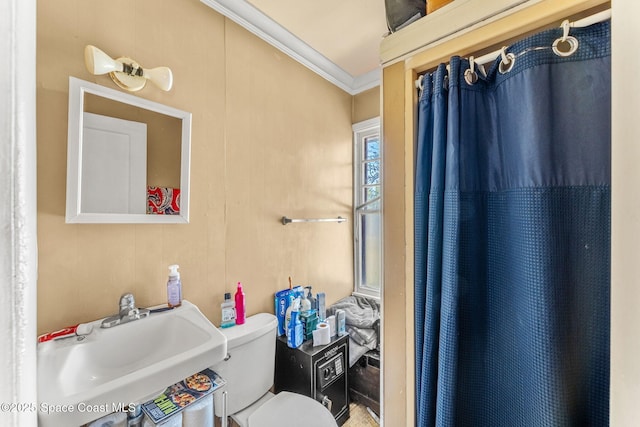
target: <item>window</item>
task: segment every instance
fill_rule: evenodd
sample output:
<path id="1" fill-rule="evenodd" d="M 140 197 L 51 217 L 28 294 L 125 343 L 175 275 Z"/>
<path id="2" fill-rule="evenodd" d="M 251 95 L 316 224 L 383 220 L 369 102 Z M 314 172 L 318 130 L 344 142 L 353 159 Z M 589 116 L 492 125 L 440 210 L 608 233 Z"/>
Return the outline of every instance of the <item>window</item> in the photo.
<path id="1" fill-rule="evenodd" d="M 382 224 L 381 201 L 382 183 L 381 179 L 382 165 L 382 148 L 380 134 L 380 119 L 376 118 L 353 125 L 354 143 L 354 261 L 355 283 L 354 293 L 379 298 L 382 284 Z"/>

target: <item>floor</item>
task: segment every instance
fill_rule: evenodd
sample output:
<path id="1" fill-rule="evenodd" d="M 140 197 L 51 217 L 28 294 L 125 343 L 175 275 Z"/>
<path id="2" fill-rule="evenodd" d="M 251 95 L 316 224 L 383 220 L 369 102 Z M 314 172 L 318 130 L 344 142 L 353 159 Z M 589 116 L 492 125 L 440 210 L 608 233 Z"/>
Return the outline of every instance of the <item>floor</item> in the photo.
<path id="1" fill-rule="evenodd" d="M 364 405 L 358 404 L 352 402 L 349 407 L 350 415 L 349 419 L 344 423 L 342 427 L 378 427 L 379 425 L 369 413 Z"/>

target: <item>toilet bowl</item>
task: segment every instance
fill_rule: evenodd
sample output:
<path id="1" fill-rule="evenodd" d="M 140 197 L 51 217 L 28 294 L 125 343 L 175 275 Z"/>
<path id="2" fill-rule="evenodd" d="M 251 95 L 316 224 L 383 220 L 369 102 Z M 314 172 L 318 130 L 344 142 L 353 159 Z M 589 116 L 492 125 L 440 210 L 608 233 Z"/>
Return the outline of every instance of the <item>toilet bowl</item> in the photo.
<path id="1" fill-rule="evenodd" d="M 275 395 L 269 391 L 274 384 L 276 334 L 277 320 L 271 313 L 259 313 L 246 319 L 245 324 L 220 330 L 227 337 L 227 358 L 212 367 L 226 382 L 225 388 L 214 394 L 214 412 L 218 417 L 224 412 L 222 391 L 227 393 L 227 404 L 226 413 L 241 427 L 338 427 L 330 411 L 314 399 L 300 394 L 283 391 Z"/>

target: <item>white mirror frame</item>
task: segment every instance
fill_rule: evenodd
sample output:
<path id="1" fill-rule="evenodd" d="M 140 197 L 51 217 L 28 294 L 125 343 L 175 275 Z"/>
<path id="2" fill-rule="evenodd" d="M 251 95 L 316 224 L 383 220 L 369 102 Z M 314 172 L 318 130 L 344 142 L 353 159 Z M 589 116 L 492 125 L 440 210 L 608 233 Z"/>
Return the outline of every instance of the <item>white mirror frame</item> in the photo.
<path id="1" fill-rule="evenodd" d="M 69 77 L 69 106 L 68 129 L 66 212 L 66 223 L 148 223 L 152 224 L 163 223 L 189 223 L 190 146 L 191 142 L 191 113 L 183 111 L 148 100 L 76 78 Z M 84 102 L 87 93 L 173 117 L 182 120 L 181 143 L 180 200 L 180 215 L 126 214 L 94 213 L 81 213 L 81 192 L 83 124 Z"/>

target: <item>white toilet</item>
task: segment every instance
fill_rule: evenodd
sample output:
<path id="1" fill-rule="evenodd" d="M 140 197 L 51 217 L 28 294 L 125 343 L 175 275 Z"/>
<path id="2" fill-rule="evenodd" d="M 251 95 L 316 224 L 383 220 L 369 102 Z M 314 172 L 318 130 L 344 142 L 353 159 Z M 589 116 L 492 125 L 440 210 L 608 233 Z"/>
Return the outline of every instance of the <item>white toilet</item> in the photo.
<path id="1" fill-rule="evenodd" d="M 267 313 L 260 313 L 245 319 L 245 324 L 220 330 L 227 338 L 227 358 L 212 367 L 227 383 L 227 413 L 241 427 L 337 427 L 337 423 L 328 409 L 312 398 L 295 393 L 281 392 L 276 395 L 268 391 L 274 383 L 276 334 L 277 321 L 274 315 Z M 220 416 L 223 412 L 223 399 L 222 392 L 215 392 L 214 397 L 215 415 Z"/>

